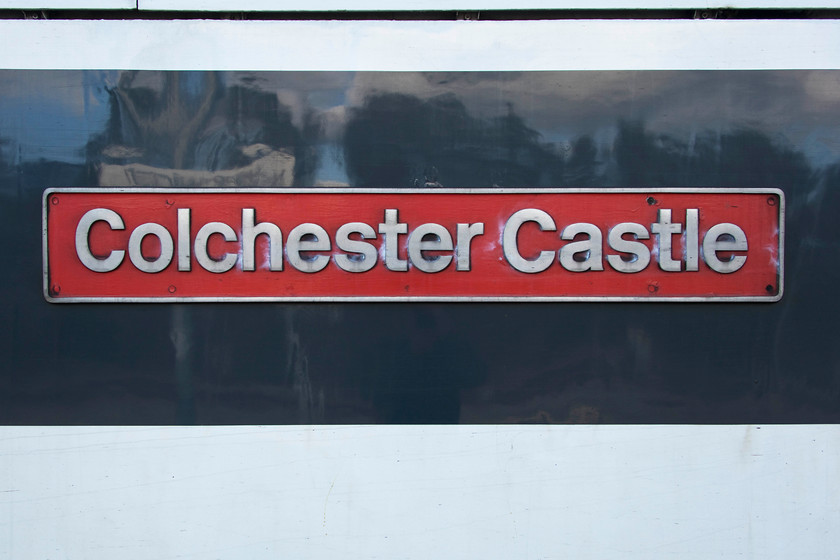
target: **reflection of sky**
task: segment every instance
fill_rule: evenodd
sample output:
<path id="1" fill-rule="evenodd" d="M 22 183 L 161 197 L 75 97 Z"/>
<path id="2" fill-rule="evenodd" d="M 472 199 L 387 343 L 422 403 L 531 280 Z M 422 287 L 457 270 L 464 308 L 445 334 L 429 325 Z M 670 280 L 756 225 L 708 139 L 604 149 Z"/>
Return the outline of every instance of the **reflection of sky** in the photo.
<path id="1" fill-rule="evenodd" d="M 677 140 L 689 143 L 692 136 L 706 131 L 723 132 L 747 126 L 790 143 L 792 147 L 805 153 L 812 164 L 822 166 L 840 161 L 840 119 L 831 119 L 840 112 L 840 72 L 820 71 L 716 72 L 560 72 L 498 73 L 252 72 L 231 72 L 222 74 L 225 85 L 239 84 L 275 94 L 280 102 L 290 108 L 294 124 L 300 125 L 307 111 L 323 115 L 325 141 L 319 149 L 318 181 L 347 182 L 339 140 L 350 108 L 361 105 L 372 94 L 386 92 L 406 93 L 425 100 L 443 94 L 456 95 L 472 116 L 491 120 L 512 109 L 532 128 L 542 134 L 542 141 L 562 148 L 583 134 L 592 136 L 599 148 L 611 144 L 619 119 L 641 119 L 649 132 L 673 135 Z M 0 71 L 0 149 L 6 162 L 45 160 L 83 164 L 85 144 L 105 127 L 109 114 L 107 87 L 116 85 L 119 73 L 114 71 Z M 186 73 L 181 86 L 194 94 L 204 83 L 200 73 Z"/>
<path id="2" fill-rule="evenodd" d="M 0 136 L 5 142 L 2 147 L 4 159 L 13 162 L 43 159 L 78 164 L 84 163 L 84 147 L 92 135 L 101 131 L 107 122 L 109 110 L 105 88 L 106 73 L 67 71 L 34 71 L 30 72 L 2 71 L 0 77 Z"/>
<path id="3" fill-rule="evenodd" d="M 349 180 L 346 169 L 342 147 L 334 143 L 325 143 L 318 146 L 318 167 L 316 174 L 315 181 L 316 185 L 331 186 L 345 186 L 349 184 Z"/>
<path id="4" fill-rule="evenodd" d="M 509 106 L 548 142 L 567 141 L 584 134 L 599 138 L 610 137 L 620 120 L 639 120 L 650 133 L 671 135 L 678 141 L 689 143 L 692 136 L 706 132 L 725 133 L 747 128 L 784 140 L 805 154 L 812 163 L 820 166 L 840 161 L 840 119 L 832 118 L 840 113 L 840 72 L 832 71 L 673 71 L 478 73 L 357 73 L 348 94 L 349 104 L 361 105 L 369 95 L 388 91 L 412 95 L 425 99 L 454 94 L 474 117 L 491 118 L 505 114 Z"/>

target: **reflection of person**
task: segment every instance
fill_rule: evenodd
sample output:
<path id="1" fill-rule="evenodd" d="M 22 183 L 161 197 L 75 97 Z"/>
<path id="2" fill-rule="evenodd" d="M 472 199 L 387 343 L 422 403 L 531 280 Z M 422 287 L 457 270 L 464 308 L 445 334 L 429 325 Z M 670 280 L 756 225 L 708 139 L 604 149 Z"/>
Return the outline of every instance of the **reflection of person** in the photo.
<path id="1" fill-rule="evenodd" d="M 480 374 L 480 366 L 471 351 L 456 334 L 440 326 L 441 322 L 428 310 L 421 309 L 411 314 L 412 320 L 384 350 L 386 356 L 378 373 L 374 392 L 374 404 L 379 422 L 401 424 L 424 423 L 459 423 L 461 400 L 460 391 L 476 383 Z"/>

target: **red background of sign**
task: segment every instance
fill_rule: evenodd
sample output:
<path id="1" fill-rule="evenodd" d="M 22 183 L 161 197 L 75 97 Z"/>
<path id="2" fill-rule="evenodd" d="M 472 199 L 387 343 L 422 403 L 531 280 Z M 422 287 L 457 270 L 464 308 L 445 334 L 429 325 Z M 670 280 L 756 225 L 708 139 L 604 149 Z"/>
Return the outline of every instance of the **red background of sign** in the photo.
<path id="1" fill-rule="evenodd" d="M 451 192 L 287 191 L 122 192 L 114 191 L 81 192 L 56 189 L 45 197 L 46 233 L 46 289 L 50 298 L 57 301 L 124 298 L 325 299 L 475 299 L 562 298 L 675 299 L 720 297 L 730 299 L 757 298 L 773 300 L 780 296 L 780 209 L 783 202 L 775 191 L 750 192 L 562 191 Z M 242 208 L 256 208 L 256 222 L 273 222 L 282 229 L 284 245 L 292 228 L 307 221 L 326 228 L 335 253 L 334 231 L 346 222 L 365 222 L 377 230 L 387 208 L 399 209 L 399 222 L 408 224 L 409 232 L 422 223 L 435 222 L 449 229 L 455 243 L 456 223 L 485 223 L 485 233 L 472 240 L 472 271 L 456 271 L 454 261 L 440 273 L 425 273 L 410 266 L 406 273 L 386 270 L 381 251 L 376 267 L 365 273 L 352 273 L 339 269 L 332 260 L 322 272 L 302 273 L 285 260 L 283 271 L 268 271 L 266 236 L 260 236 L 257 247 L 257 271 L 243 272 L 240 261 L 228 272 L 216 274 L 204 270 L 192 256 L 192 271 L 179 273 L 177 267 L 177 208 L 191 208 L 191 243 L 200 227 L 213 220 L 228 224 L 240 235 Z M 749 245 L 745 266 L 733 274 L 713 272 L 701 259 L 699 271 L 662 272 L 652 251 L 651 262 L 641 273 L 618 273 L 606 261 L 607 254 L 617 254 L 607 246 L 608 229 L 622 222 L 637 222 L 650 229 L 659 209 L 672 209 L 672 222 L 684 224 L 686 208 L 699 208 L 701 249 L 705 232 L 716 223 L 731 222 L 745 230 Z M 541 250 L 557 250 L 568 242 L 559 239 L 561 229 L 574 222 L 594 223 L 603 232 L 604 270 L 575 273 L 562 268 L 557 260 L 544 273 L 528 274 L 517 271 L 503 258 L 502 239 L 503 225 L 514 212 L 527 208 L 538 208 L 553 216 L 558 232 L 540 232 L 535 223 L 524 224 L 519 235 L 520 253 L 531 259 Z M 140 224 L 151 222 L 162 224 L 172 235 L 176 250 L 171 264 L 162 272 L 151 274 L 137 270 L 126 255 L 122 264 L 113 272 L 96 273 L 83 266 L 75 252 L 75 231 L 81 217 L 93 208 L 108 208 L 122 215 L 126 229 L 112 232 L 105 223 L 96 223 L 89 236 L 94 255 L 127 248 L 130 232 Z M 240 251 L 239 242 L 226 243 L 216 234 L 210 242 L 210 255 Z M 153 258 L 156 250 L 154 237 L 145 239 L 144 254 Z M 675 259 L 682 255 L 682 235 L 673 235 Z M 400 258 L 406 259 L 407 235 L 400 235 Z M 642 242 L 653 249 L 657 236 Z M 380 247 L 382 235 L 368 242 Z"/>

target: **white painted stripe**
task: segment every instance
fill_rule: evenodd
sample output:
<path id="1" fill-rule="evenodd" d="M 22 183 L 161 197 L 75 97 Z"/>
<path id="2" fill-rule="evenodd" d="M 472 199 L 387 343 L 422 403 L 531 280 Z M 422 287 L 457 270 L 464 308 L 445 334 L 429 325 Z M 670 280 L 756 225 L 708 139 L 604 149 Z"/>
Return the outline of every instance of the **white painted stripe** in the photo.
<path id="1" fill-rule="evenodd" d="M 251 558 L 542 558 L 657 559 L 760 558 L 764 560 L 835 557 L 840 523 L 840 427 L 817 425 L 781 426 L 530 426 L 146 427 L 2 427 L 0 435 L 0 558 Z"/>
<path id="2" fill-rule="evenodd" d="M 0 9 L 131 9 L 173 11 L 250 11 L 254 12 L 277 11 L 364 11 L 473 10 L 477 11 L 494 10 L 582 10 L 639 9 L 693 9 L 726 8 L 744 9 L 763 8 L 773 9 L 840 8 L 840 2 L 831 0 L 735 0 L 729 3 L 711 0 L 648 0 L 644 2 L 635 2 L 631 0 L 524 0 L 520 3 L 507 0 L 461 0 L 454 2 L 447 0 L 404 0 L 399 3 L 376 0 L 356 0 L 352 2 L 337 0 L 305 0 L 287 1 L 280 4 L 275 0 L 250 0 L 238 2 L 234 7 L 229 0 L 0 0 Z"/>
<path id="3" fill-rule="evenodd" d="M 55 9 L 59 10 L 63 9 L 84 10 L 96 9 L 103 10 L 118 10 L 136 9 L 137 5 L 136 0 L 0 0 L 0 9 L 32 9 L 39 10 L 43 9 L 48 10 Z"/>
<path id="4" fill-rule="evenodd" d="M 642 1 L 622 0 L 525 0 L 518 2 L 507 0 L 404 0 L 400 2 L 377 0 L 309 0 L 287 1 L 280 4 L 275 0 L 248 0 L 237 3 L 234 10 L 229 0 L 139 0 L 139 9 L 158 10 L 256 11 L 344 11 L 353 10 L 374 11 L 397 10 L 405 11 L 416 10 L 512 10 L 555 9 L 561 10 L 580 9 L 665 9 L 748 8 L 840 8 L 840 2 L 829 0 L 735 0 L 731 1 L 697 0 L 648 0 Z"/>
<path id="5" fill-rule="evenodd" d="M 840 67 L 840 20 L 790 21 L 704 21 L 698 20 L 632 21 L 435 22 L 388 22 L 146 21 L 42 21 L 0 20 L 0 34 L 5 48 L 0 49 L 0 68 L 76 69 L 315 70 L 583 70 L 638 69 L 832 69 Z"/>

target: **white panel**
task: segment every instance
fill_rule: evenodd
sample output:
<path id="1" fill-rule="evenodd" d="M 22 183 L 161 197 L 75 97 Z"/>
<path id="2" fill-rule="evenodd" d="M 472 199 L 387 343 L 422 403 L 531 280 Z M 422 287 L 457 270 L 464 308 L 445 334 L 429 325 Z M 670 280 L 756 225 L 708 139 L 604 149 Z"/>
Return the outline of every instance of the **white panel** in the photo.
<path id="1" fill-rule="evenodd" d="M 173 11 L 255 11 L 380 11 L 469 10 L 473 11 L 492 10 L 553 10 L 647 9 L 766 8 L 774 9 L 791 8 L 840 8 L 840 0 L 738 0 L 731 2 L 716 2 L 712 0 L 650 0 L 643 2 L 628 0 L 528 0 L 514 3 L 507 0 L 462 0 L 455 2 L 440 0 L 405 0 L 397 4 L 380 0 L 358 0 L 351 2 L 336 0 L 301 0 L 279 3 L 275 0 L 243 0 L 234 5 L 228 0 L 0 0 L 0 9 L 131 9 Z"/>
<path id="2" fill-rule="evenodd" d="M 54 427 L 5 427 L 0 430 L 0 558 L 146 559 L 151 558 L 491 558 L 706 559 L 710 558 L 823 559 L 837 556 L 840 521 L 840 426 L 540 426 L 179 427 L 164 428 Z"/>
<path id="3" fill-rule="evenodd" d="M 15 48 L 0 49 L 0 68 L 62 68 L 266 70 L 446 70 L 699 69 L 837 69 L 840 50 L 840 20 L 791 21 L 717 21 L 713 20 L 619 21 L 453 22 L 397 22 L 139 21 L 40 21 L 0 20 L 0 37 Z"/>
<path id="4" fill-rule="evenodd" d="M 336 0 L 307 0 L 287 1 L 280 4 L 275 0 L 244 0 L 234 5 L 228 0 L 0 0 L 0 9 L 131 9 L 173 11 L 352 11 L 372 11 L 475 10 L 553 10 L 649 9 L 764 8 L 776 9 L 791 8 L 840 8 L 840 0 L 738 0 L 731 2 L 716 2 L 712 0 L 650 0 L 643 2 L 634 2 L 630 0 L 526 0 L 519 2 L 492 0 L 462 0 L 455 2 L 440 0 L 405 0 L 398 4 L 376 0 L 358 0 L 351 2 Z"/>
<path id="5" fill-rule="evenodd" d="M 85 10 L 93 9 L 112 10 L 117 10 L 136 9 L 137 5 L 136 0 L 0 0 L 0 9 L 21 9 L 25 10 L 32 9 L 41 10 L 62 9 Z"/>
<path id="6" fill-rule="evenodd" d="M 242 11 L 339 11 L 448 10 L 522 10 L 545 9 L 679 9 L 732 8 L 830 8 L 840 7 L 840 2 L 833 0 L 737 0 L 730 1 L 698 0 L 647 0 L 642 2 L 627 0 L 524 0 L 515 3 L 508 0 L 404 0 L 400 2 L 385 2 L 381 0 L 306 0 L 288 1 L 280 3 L 275 0 L 241 0 L 234 8 L 229 0 L 139 0 L 139 9 L 156 10 Z"/>

